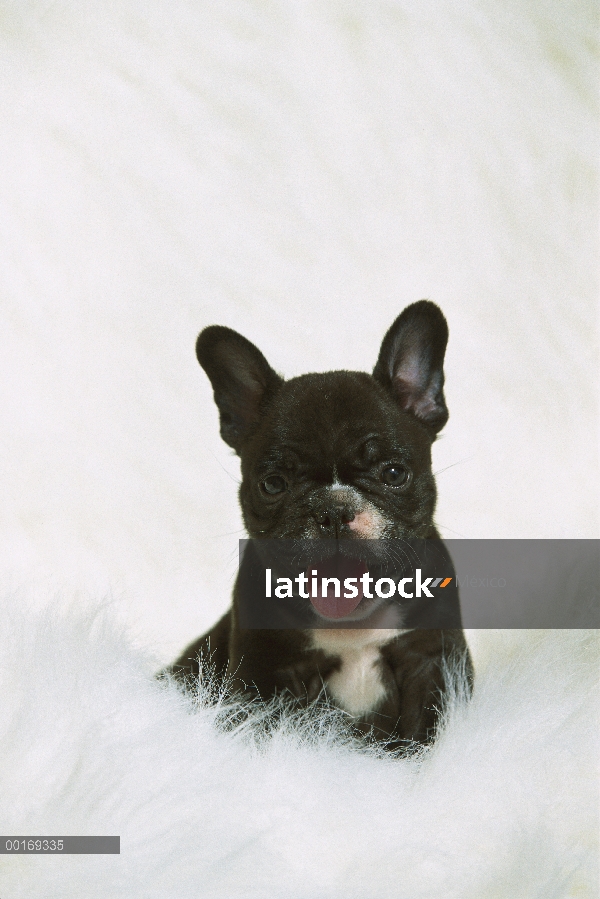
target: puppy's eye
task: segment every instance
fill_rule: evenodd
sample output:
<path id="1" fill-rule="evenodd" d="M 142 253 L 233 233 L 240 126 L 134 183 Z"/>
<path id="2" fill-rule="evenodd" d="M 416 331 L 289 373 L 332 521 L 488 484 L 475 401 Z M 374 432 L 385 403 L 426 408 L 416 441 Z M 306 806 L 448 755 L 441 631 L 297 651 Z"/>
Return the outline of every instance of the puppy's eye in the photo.
<path id="1" fill-rule="evenodd" d="M 386 485 L 396 487 L 404 486 L 408 483 L 410 476 L 409 472 L 403 465 L 395 464 L 385 468 L 382 472 L 382 479 Z"/>
<path id="2" fill-rule="evenodd" d="M 273 475 L 261 482 L 261 486 L 264 492 L 270 495 L 274 495 L 284 492 L 287 486 L 285 480 L 281 476 Z"/>

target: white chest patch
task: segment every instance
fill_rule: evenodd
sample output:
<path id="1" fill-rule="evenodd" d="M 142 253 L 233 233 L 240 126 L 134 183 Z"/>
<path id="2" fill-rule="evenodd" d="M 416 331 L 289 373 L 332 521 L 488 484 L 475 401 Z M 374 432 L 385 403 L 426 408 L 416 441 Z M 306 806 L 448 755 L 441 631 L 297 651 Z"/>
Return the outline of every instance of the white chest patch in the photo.
<path id="1" fill-rule="evenodd" d="M 359 716 L 375 710 L 385 696 L 385 688 L 381 677 L 380 660 L 381 647 L 405 631 L 392 629 L 354 630 L 331 629 L 315 629 L 312 633 L 312 647 L 341 658 L 341 667 L 327 679 L 327 690 L 332 699 L 338 706 L 354 716 Z"/>

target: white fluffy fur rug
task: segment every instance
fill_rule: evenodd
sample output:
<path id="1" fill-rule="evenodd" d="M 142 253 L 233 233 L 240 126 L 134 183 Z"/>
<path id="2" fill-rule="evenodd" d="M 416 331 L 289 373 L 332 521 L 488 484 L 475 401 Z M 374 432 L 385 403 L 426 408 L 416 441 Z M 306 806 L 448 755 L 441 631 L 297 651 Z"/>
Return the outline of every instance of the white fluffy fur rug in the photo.
<path id="1" fill-rule="evenodd" d="M 585 0 L 305 0 L 0 0 L 0 468 L 0 831 L 121 834 L 121 857 L 0 858 L 0 899 L 64 897 L 406 897 L 410 899 L 582 899 L 597 891 L 596 677 L 599 651 L 593 635 L 574 633 L 471 633 L 477 669 L 476 697 L 467 709 L 457 706 L 434 752 L 417 762 L 370 758 L 335 740 L 335 718 L 289 722 L 264 741 L 260 715 L 241 730 L 222 732 L 225 713 L 191 709 L 176 692 L 154 682 L 150 673 L 216 620 L 229 601 L 241 524 L 236 502 L 237 462 L 221 441 L 209 386 L 194 357 L 194 337 L 210 322 L 233 326 L 259 345 L 275 368 L 289 376 L 312 370 L 373 367 L 382 335 L 404 305 L 425 296 L 441 304 L 451 326 L 446 371 L 450 422 L 433 450 L 440 494 L 437 521 L 445 537 L 597 537 L 597 237 L 596 4 Z"/>
<path id="2" fill-rule="evenodd" d="M 422 758 L 409 760 L 370 758 L 335 740 L 336 720 L 325 716 L 281 724 L 273 735 L 261 738 L 260 711 L 240 729 L 221 733 L 228 710 L 195 709 L 175 692 L 150 680 L 151 659 L 131 646 L 109 610 L 73 605 L 30 614 L 22 609 L 22 598 L 12 598 L 2 618 L 0 819 L 4 833 L 120 833 L 121 856 L 1 857 L 0 896 L 15 899 L 82 897 L 249 897 L 443 899 L 541 899 L 595 896 L 597 874 L 598 636 L 578 631 L 500 633 L 479 659 L 477 687 L 471 705 L 457 703 L 435 748 Z"/>

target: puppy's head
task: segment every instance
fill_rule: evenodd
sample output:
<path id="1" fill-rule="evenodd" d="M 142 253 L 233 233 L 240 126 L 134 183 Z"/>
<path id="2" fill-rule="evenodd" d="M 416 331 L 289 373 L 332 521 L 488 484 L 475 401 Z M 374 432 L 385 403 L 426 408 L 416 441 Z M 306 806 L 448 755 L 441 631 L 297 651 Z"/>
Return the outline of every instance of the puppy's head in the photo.
<path id="1" fill-rule="evenodd" d="M 443 363 L 448 334 L 447 323 L 437 305 L 422 300 L 406 308 L 385 334 L 373 374 L 345 371 L 305 375 L 286 381 L 273 371 L 260 351 L 237 332 L 221 326 L 207 327 L 197 338 L 197 357 L 212 383 L 224 440 L 240 455 L 242 465 L 241 504 L 246 529 L 252 538 L 298 538 L 361 539 L 431 537 L 436 494 L 431 467 L 431 444 L 449 417 L 443 393 Z"/>

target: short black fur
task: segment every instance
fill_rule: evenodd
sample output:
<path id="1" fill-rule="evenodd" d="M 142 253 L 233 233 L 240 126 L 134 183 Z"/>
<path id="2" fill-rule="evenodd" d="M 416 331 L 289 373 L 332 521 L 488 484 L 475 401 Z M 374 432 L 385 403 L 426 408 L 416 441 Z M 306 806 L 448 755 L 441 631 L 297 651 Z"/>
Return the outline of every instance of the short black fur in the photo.
<path id="1" fill-rule="evenodd" d="M 385 335 L 373 374 L 345 371 L 306 375 L 286 381 L 274 372 L 258 349 L 234 330 L 218 326 L 206 327 L 197 340 L 197 358 L 209 377 L 220 416 L 221 436 L 240 455 L 242 478 L 239 496 L 245 526 L 250 538 L 322 539 L 336 540 L 424 538 L 441 541 L 433 521 L 437 493 L 431 467 L 431 444 L 449 417 L 444 396 L 443 362 L 448 336 L 446 320 L 436 305 L 422 300 L 404 309 Z M 306 703 L 329 693 L 328 680 L 344 666 L 344 656 L 333 648 L 324 649 L 311 630 L 284 629 L 254 630 L 239 627 L 239 590 L 246 571 L 256 562 L 251 545 L 244 558 L 234 593 L 232 607 L 211 630 L 188 647 L 168 671 L 186 684 L 199 676 L 200 661 L 208 659 L 237 695 L 267 699 L 282 693 Z M 444 690 L 444 659 L 462 657 L 469 677 L 472 668 L 461 626 L 458 598 L 446 621 L 436 628 L 424 619 L 404 622 L 412 630 L 400 631 L 381 644 L 375 668 L 383 694 L 372 708 L 355 715 L 356 732 L 370 734 L 392 748 L 428 742 L 433 737 Z M 390 470 L 398 483 L 389 486 Z"/>

